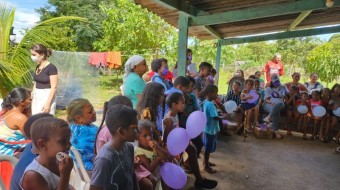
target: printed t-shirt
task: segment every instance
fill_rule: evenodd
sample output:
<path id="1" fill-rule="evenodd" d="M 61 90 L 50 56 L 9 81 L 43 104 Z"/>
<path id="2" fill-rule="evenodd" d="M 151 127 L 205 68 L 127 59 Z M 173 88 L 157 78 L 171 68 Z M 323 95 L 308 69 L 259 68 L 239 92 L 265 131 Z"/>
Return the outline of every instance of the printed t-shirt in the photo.
<path id="1" fill-rule="evenodd" d="M 278 74 L 276 75 L 282 76 L 284 73 L 284 68 L 281 62 L 275 63 L 277 62 L 269 61 L 268 61 L 265 66 L 264 70 L 265 74 L 266 72 L 267 74 L 266 78 L 268 83 L 271 81 L 271 76 L 274 74 Z"/>

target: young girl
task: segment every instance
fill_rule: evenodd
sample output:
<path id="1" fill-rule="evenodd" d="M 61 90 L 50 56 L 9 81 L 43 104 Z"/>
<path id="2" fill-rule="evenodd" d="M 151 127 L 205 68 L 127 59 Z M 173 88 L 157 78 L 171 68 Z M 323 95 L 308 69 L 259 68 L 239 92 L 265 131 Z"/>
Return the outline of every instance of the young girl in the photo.
<path id="1" fill-rule="evenodd" d="M 246 130 L 249 132 L 251 132 L 252 128 L 251 130 L 250 120 L 253 115 L 254 117 L 255 126 L 259 126 L 258 117 L 259 119 L 259 107 L 253 102 L 251 103 L 247 102 L 251 99 L 253 99 L 253 97 L 251 94 L 251 93 L 255 93 L 259 95 L 259 93 L 255 90 L 253 89 L 254 85 L 254 80 L 252 79 L 247 79 L 245 83 L 246 87 L 242 92 L 241 95 L 241 104 L 240 106 L 245 113 L 247 110 L 251 110 L 250 114 L 247 114 L 246 117 L 246 121 L 245 126 L 246 124 Z"/>
<path id="2" fill-rule="evenodd" d="M 157 143 L 157 142 L 152 139 L 152 129 L 154 128 L 154 124 L 149 120 L 140 120 L 138 123 L 138 133 L 137 135 L 138 145 L 135 149 L 135 155 L 140 162 L 140 164 L 148 170 L 145 172 L 136 172 L 138 182 L 139 180 L 140 189 L 155 189 L 155 187 L 159 178 L 159 173 L 158 169 L 161 163 L 169 158 L 170 158 L 166 150 L 162 149 Z"/>
<path id="3" fill-rule="evenodd" d="M 72 146 L 78 150 L 80 154 L 86 170 L 91 172 L 93 168 L 93 160 L 95 156 L 94 151 L 95 138 L 98 130 L 97 126 L 92 123 L 96 121 L 96 113 L 91 103 L 86 99 L 80 98 L 72 101 L 67 107 L 67 119 L 70 124 L 70 128 L 72 132 L 72 136 L 71 141 Z"/>
<path id="4" fill-rule="evenodd" d="M 319 125 L 320 122 L 322 118 L 318 117 L 316 117 L 313 115 L 313 111 L 315 107 L 319 106 L 323 106 L 320 97 L 320 91 L 316 90 L 315 90 L 311 92 L 312 97 L 310 101 L 309 113 L 307 113 L 307 123 L 305 123 L 303 135 L 303 139 L 306 140 L 306 134 L 310 120 L 313 120 L 313 131 L 312 135 L 310 139 L 313 140 L 316 138 L 317 132 Z"/>
<path id="5" fill-rule="evenodd" d="M 71 146 L 70 140 L 71 136 L 71 131 L 66 121 L 51 117 L 47 117 L 36 120 L 32 125 L 31 132 L 32 140 L 39 156 L 28 165 L 20 182 L 22 189 L 28 190 L 43 189 L 50 189 L 65 190 L 70 188 L 69 183 L 71 171 L 73 167 L 73 162 L 71 157 L 65 156 L 58 161 L 56 156 L 60 153 L 68 154 Z"/>
<path id="6" fill-rule="evenodd" d="M 256 71 L 255 74 L 256 78 L 258 79 L 260 84 L 259 83 L 259 88 L 262 90 L 264 90 L 265 84 L 264 79 L 261 78 L 261 72 L 260 71 Z"/>
<path id="7" fill-rule="evenodd" d="M 331 99 L 331 89 L 327 88 L 325 88 L 321 90 L 321 98 L 322 104 L 323 104 L 327 111 L 326 115 L 322 118 L 320 128 L 319 135 L 319 139 L 324 142 L 328 142 L 328 130 L 330 126 L 329 127 L 331 120 L 330 110 L 329 107 L 329 103 Z"/>
<path id="8" fill-rule="evenodd" d="M 333 86 L 331 92 L 332 90 L 332 95 L 331 100 L 329 106 L 331 111 L 330 112 L 331 118 L 331 122 L 330 129 L 328 130 L 326 128 L 326 131 L 331 131 L 333 129 L 340 123 L 339 121 L 339 117 L 333 114 L 333 110 L 335 110 L 339 108 L 340 106 L 340 83 L 339 85 L 338 83 Z M 340 143 L 339 138 L 340 140 L 340 131 L 337 132 L 335 139 L 336 143 Z"/>
<path id="9" fill-rule="evenodd" d="M 299 98 L 299 90 L 298 86 L 291 86 L 288 93 L 286 94 L 285 99 L 286 110 L 287 122 L 286 120 L 287 135 L 292 135 L 291 130 L 291 124 L 294 119 L 299 117 L 299 115 L 297 111 L 296 102 Z"/>
<path id="10" fill-rule="evenodd" d="M 164 90 L 163 86 L 157 83 L 148 83 L 143 91 L 141 98 L 137 105 L 137 110 L 139 119 L 148 119 L 156 124 L 157 128 L 153 129 L 154 135 L 154 139 L 158 141 L 160 138 L 161 133 L 162 129 L 162 119 L 164 114 L 163 113 L 165 110 L 165 106 L 163 106 L 164 98 Z"/>
<path id="11" fill-rule="evenodd" d="M 108 109 L 115 105 L 120 104 L 127 106 L 132 108 L 133 106 L 131 101 L 128 97 L 120 95 L 119 95 L 112 98 L 108 101 L 104 103 L 103 115 L 102 120 L 95 139 L 95 154 L 97 154 L 102 146 L 106 143 L 110 141 L 112 137 L 107 127 L 104 123 Z"/>
<path id="12" fill-rule="evenodd" d="M 299 98 L 296 102 L 296 107 L 297 107 L 301 105 L 303 105 L 309 107 L 309 95 L 307 91 L 304 91 L 300 92 L 300 100 Z M 308 122 L 306 120 L 307 118 L 306 114 L 300 114 L 299 111 L 297 115 L 298 117 L 298 129 L 296 130 L 300 131 L 304 127 L 300 126 L 303 125 Z"/>

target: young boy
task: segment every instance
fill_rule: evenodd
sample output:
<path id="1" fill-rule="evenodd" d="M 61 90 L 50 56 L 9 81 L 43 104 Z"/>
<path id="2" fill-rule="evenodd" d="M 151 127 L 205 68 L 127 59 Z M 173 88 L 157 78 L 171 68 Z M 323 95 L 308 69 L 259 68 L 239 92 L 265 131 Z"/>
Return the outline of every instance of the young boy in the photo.
<path id="1" fill-rule="evenodd" d="M 136 139 L 137 127 L 137 112 L 128 106 L 120 105 L 115 105 L 108 110 L 106 117 L 106 124 L 112 136 L 111 141 L 107 142 L 100 150 L 94 162 L 94 167 L 91 182 L 90 190 L 124 189 L 128 190 L 137 189 L 134 173 L 134 149 L 132 143 Z"/>
<path id="2" fill-rule="evenodd" d="M 177 92 L 183 94 L 183 91 L 185 94 L 188 90 L 190 82 L 186 77 L 182 76 L 178 76 L 175 80 L 174 82 L 174 86 L 168 90 L 166 92 L 165 90 L 165 95 L 167 96 L 171 94 L 172 93 Z"/>
<path id="3" fill-rule="evenodd" d="M 209 84 L 213 84 L 213 82 L 209 79 L 208 75 L 209 76 L 212 69 L 213 68 L 211 64 L 206 62 L 202 62 L 199 66 L 199 71 L 198 75 L 195 78 L 195 94 L 198 101 L 198 103 L 205 100 L 205 96 L 203 93 L 203 89 Z"/>
<path id="4" fill-rule="evenodd" d="M 203 110 L 205 114 L 207 119 L 207 123 L 205 128 L 204 131 L 204 136 L 203 141 L 205 150 L 204 157 L 204 170 L 208 172 L 209 173 L 215 173 L 218 172 L 211 167 L 211 165 L 215 165 L 209 162 L 210 153 L 212 153 L 216 151 L 217 134 L 220 130 L 219 123 L 220 118 L 218 116 L 217 110 L 212 101 L 217 97 L 218 90 L 217 86 L 213 85 L 207 85 L 204 91 L 205 95 L 206 93 L 206 98 L 203 102 Z"/>

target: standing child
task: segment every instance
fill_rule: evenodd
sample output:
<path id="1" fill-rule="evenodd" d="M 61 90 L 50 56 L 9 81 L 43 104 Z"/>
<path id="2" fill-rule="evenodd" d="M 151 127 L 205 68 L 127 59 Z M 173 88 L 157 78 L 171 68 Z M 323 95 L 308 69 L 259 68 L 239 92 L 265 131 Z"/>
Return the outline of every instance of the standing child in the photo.
<path id="1" fill-rule="evenodd" d="M 103 115 L 101 123 L 96 136 L 95 145 L 95 154 L 97 154 L 102 146 L 106 143 L 110 141 L 112 137 L 107 127 L 104 123 L 107 112 L 112 106 L 119 104 L 121 104 L 132 108 L 133 106 L 131 101 L 128 97 L 120 95 L 119 95 L 112 98 L 108 101 L 104 103 Z"/>
<path id="2" fill-rule="evenodd" d="M 72 133 L 71 143 L 74 148 L 78 150 L 80 154 L 86 170 L 91 172 L 93 168 L 93 160 L 95 156 L 95 140 L 98 129 L 98 127 L 92 123 L 96 121 L 96 113 L 91 103 L 86 99 L 80 98 L 72 101 L 67 107 L 67 119 L 70 124 L 70 128 Z M 75 160 L 74 154 L 71 154 L 74 160 Z"/>
<path id="3" fill-rule="evenodd" d="M 321 123 L 319 134 L 319 139 L 323 142 L 328 142 L 328 130 L 326 130 L 330 128 L 331 118 L 331 111 L 329 107 L 329 103 L 331 99 L 331 89 L 327 88 L 325 88 L 321 90 L 321 99 L 322 103 L 326 109 L 326 115 L 322 118 Z"/>
<path id="4" fill-rule="evenodd" d="M 133 109 L 127 106 L 121 105 L 115 105 L 108 110 L 106 117 L 106 124 L 113 138 L 101 148 L 96 158 L 95 159 L 93 173 L 91 179 L 91 183 L 90 190 L 107 190 L 111 189 L 118 190 L 118 189 L 131 190 L 137 187 L 134 177 L 134 152 L 132 142 L 134 142 L 136 138 L 137 128 L 137 112 Z"/>
<path id="5" fill-rule="evenodd" d="M 159 167 L 162 162 L 170 157 L 166 150 L 165 150 L 158 145 L 156 141 L 153 140 L 152 136 L 152 131 L 154 123 L 149 120 L 140 120 L 138 123 L 138 133 L 137 137 L 138 141 L 138 145 L 135 149 L 135 155 L 140 162 L 143 167 L 147 169 L 146 171 L 142 172 L 136 172 L 137 178 L 139 182 L 140 189 L 151 189 L 151 190 L 155 189 L 157 183 L 159 179 Z"/>
<path id="6" fill-rule="evenodd" d="M 203 91 L 206 85 L 210 84 L 214 84 L 213 83 L 209 78 L 208 76 L 209 76 L 212 69 L 213 68 L 211 64 L 206 62 L 202 62 L 199 66 L 199 72 L 197 76 L 195 78 L 195 93 L 197 100 L 198 98 L 198 102 L 200 105 L 200 102 L 204 100 L 205 97 L 204 96 Z"/>
<path id="7" fill-rule="evenodd" d="M 216 148 L 217 136 L 217 134 L 220 130 L 219 126 L 219 122 L 220 118 L 218 116 L 217 110 L 212 101 L 217 97 L 218 89 L 215 85 L 207 85 L 205 89 L 206 98 L 203 102 L 203 109 L 207 119 L 207 123 L 205 128 L 204 131 L 204 136 L 203 141 L 205 150 L 204 155 L 204 170 L 208 172 L 209 173 L 214 173 L 218 172 L 211 167 L 212 163 L 209 163 L 209 158 L 211 153 L 215 152 Z"/>
<path id="8" fill-rule="evenodd" d="M 64 190 L 69 189 L 69 184 L 70 176 L 73 166 L 73 162 L 71 157 L 65 156 L 58 161 L 56 156 L 60 153 L 68 154 L 71 146 L 70 140 L 71 136 L 71 131 L 66 121 L 51 117 L 47 117 L 36 120 L 32 125 L 31 132 L 32 140 L 39 156 L 33 160 L 31 164 L 28 165 L 20 182 L 22 189 L 28 190 L 45 189 L 51 189 Z"/>
<path id="9" fill-rule="evenodd" d="M 313 115 L 313 111 L 315 107 L 319 106 L 323 106 L 322 103 L 320 96 L 321 96 L 320 91 L 316 90 L 315 90 L 311 92 L 312 97 L 310 101 L 309 113 L 307 113 L 307 123 L 305 123 L 303 135 L 303 139 L 306 140 L 306 134 L 310 120 L 313 120 L 313 131 L 312 135 L 310 139 L 313 140 L 316 138 L 317 132 L 319 125 L 320 122 L 322 118 L 318 117 L 316 117 Z"/>

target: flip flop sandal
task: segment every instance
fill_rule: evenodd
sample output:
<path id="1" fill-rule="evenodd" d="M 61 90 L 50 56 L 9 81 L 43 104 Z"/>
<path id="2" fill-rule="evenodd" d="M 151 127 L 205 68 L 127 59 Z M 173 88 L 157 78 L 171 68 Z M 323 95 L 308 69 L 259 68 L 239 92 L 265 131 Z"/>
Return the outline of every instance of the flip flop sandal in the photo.
<path id="1" fill-rule="evenodd" d="M 338 147 L 334 149 L 334 153 L 336 154 L 340 154 L 340 147 Z"/>

